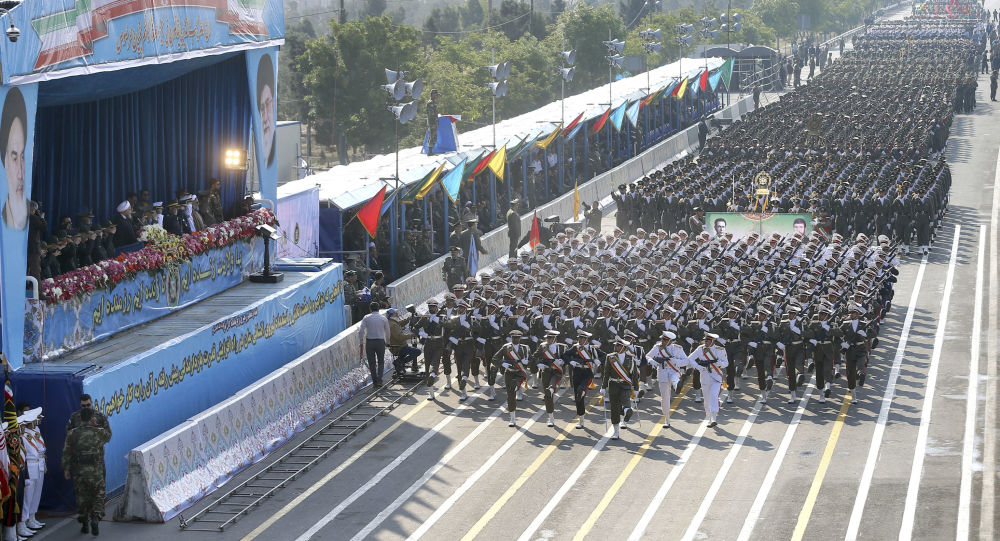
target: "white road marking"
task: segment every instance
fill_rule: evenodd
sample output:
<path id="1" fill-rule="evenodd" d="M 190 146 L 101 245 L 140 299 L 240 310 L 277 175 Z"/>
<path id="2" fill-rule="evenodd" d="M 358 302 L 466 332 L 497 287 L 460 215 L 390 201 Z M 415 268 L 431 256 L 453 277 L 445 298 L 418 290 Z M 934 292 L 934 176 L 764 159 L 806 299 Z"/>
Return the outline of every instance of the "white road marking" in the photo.
<path id="1" fill-rule="evenodd" d="M 871 444 L 848 525 L 847 533 L 845 537 L 846 541 L 853 541 L 857 538 L 864 507 L 870 487 L 880 447 L 884 434 L 887 418 L 894 395 L 896 383 L 898 379 L 902 361 L 905 352 L 919 294 L 928 259 L 925 255 L 921 261 L 914 284 L 893 362 L 892 367 L 882 401 Z"/>
<path id="2" fill-rule="evenodd" d="M 351 540 L 358 541 L 365 539 L 384 521 L 410 498 L 418 490 L 423 486 L 442 468 L 450 462 L 470 443 L 477 437 L 498 417 L 504 412 L 503 408 L 497 408 L 487 419 L 482 422 L 467 436 L 447 453 L 436 463 L 425 471 L 425 473 L 405 490 L 401 492 L 395 500 L 383 509 L 363 528 Z"/>
<path id="3" fill-rule="evenodd" d="M 995 430 L 997 425 L 996 412 L 997 382 L 998 374 L 996 361 L 1000 355 L 998 348 L 998 312 L 1000 289 L 1000 280 L 998 266 L 998 255 L 1000 255 L 1000 205 L 1000 150 L 998 156 L 993 191 L 993 197 L 990 224 L 989 314 L 987 348 L 987 383 L 984 408 L 983 459 L 983 473 L 980 518 L 980 537 L 987 539 L 994 534 L 995 485 L 997 472 L 996 457 L 996 439 Z"/>
<path id="4" fill-rule="evenodd" d="M 927 451 L 927 443 L 934 396 L 941 358 L 955 271 L 961 226 L 956 225 L 938 321 L 926 382 L 923 390 L 924 394 L 918 433 L 914 449 L 914 454 L 899 534 L 900 541 L 909 541 L 912 537 L 918 496 L 924 461 Z"/>
<path id="5" fill-rule="evenodd" d="M 72 518 L 65 518 L 51 525 L 47 524 L 45 528 L 33 535 L 32 538 L 36 540 L 40 540 L 47 537 L 63 527 L 71 523 L 76 522 L 76 520 Z"/>
<path id="6" fill-rule="evenodd" d="M 586 469 L 604 447 L 613 432 L 613 428 L 609 428 L 591 450 L 538 515 L 534 519 L 518 539 L 521 541 L 530 541 L 533 535 L 548 517 L 569 491 L 575 484 Z"/>
<path id="7" fill-rule="evenodd" d="M 540 417 L 544 413 L 544 409 L 540 410 L 512 435 L 484 464 L 471 475 L 466 480 L 455 492 L 439 505 L 432 515 L 427 519 L 408 537 L 406 541 L 416 541 L 426 534 L 433 525 L 487 472 Z"/>
<path id="8" fill-rule="evenodd" d="M 702 422 L 694 436 L 669 474 L 654 497 L 650 502 L 636 526 L 633 530 L 628 539 L 630 541 L 639 541 L 674 483 L 679 476 L 685 465 L 699 444 L 707 428 L 708 423 Z"/>
<path id="9" fill-rule="evenodd" d="M 739 434 L 723 463 L 698 510 L 692 519 L 681 541 L 694 541 L 700 526 L 712 505 L 714 500 L 735 460 L 749 432 L 755 421 L 763 403 L 757 399 L 753 408 L 743 425 Z"/>
<path id="10" fill-rule="evenodd" d="M 348 507 L 365 494 L 396 468 L 407 460 L 412 454 L 458 416 L 463 411 L 478 399 L 479 394 L 471 394 L 464 404 L 456 408 L 436 425 L 425 433 L 422 437 L 412 444 L 391 462 L 349 496 L 343 500 L 326 515 L 320 519 L 304 533 L 295 539 L 297 541 L 305 541 L 312 538 L 344 511 Z"/>
<path id="11" fill-rule="evenodd" d="M 969 538 L 973 468 L 973 459 L 975 448 L 976 414 L 978 400 L 980 349 L 985 258 L 986 252 L 986 225 L 980 225 L 979 250 L 974 296 L 974 307 L 967 395 L 965 426 L 963 443 L 956 541 L 963 541 Z"/>
<path id="12" fill-rule="evenodd" d="M 797 427 L 800 422 L 812 393 L 812 385 L 808 383 L 806 392 L 801 400 L 791 421 L 786 429 L 785 435 L 779 445 L 761 486 L 739 533 L 737 541 L 748 541 L 759 518 L 770 491 L 774 483 Z"/>

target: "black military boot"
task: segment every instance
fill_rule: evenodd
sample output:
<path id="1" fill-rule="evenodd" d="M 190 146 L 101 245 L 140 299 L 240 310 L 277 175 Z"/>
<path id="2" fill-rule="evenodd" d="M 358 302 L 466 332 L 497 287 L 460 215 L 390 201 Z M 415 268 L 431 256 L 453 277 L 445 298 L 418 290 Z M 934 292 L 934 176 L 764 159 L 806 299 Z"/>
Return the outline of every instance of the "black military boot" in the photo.
<path id="1" fill-rule="evenodd" d="M 92 518 L 90 524 L 91 528 L 91 532 L 93 536 L 98 536 L 99 534 L 99 519 L 95 518 Z"/>
<path id="2" fill-rule="evenodd" d="M 85 521 L 81 521 L 82 524 L 80 532 L 83 534 L 85 534 L 89 533 L 89 523 Z"/>

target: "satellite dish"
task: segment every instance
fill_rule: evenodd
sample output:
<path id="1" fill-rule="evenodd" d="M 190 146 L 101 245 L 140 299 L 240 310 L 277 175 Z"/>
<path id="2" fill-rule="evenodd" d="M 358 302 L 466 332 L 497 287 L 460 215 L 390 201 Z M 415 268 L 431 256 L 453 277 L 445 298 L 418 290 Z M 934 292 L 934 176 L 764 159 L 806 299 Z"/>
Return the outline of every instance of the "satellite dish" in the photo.
<path id="1" fill-rule="evenodd" d="M 564 68 L 558 69 L 562 77 L 563 81 L 568 82 L 572 82 L 575 70 L 573 66 L 568 68 Z"/>
<path id="2" fill-rule="evenodd" d="M 508 87 L 508 82 L 505 80 L 502 81 L 494 82 L 487 84 L 495 98 L 501 98 L 507 95 Z"/>
<path id="3" fill-rule="evenodd" d="M 396 82 L 391 84 L 381 85 L 381 88 L 389 93 L 397 101 L 402 99 L 406 94 L 406 87 L 402 80 L 397 80 Z"/>
<path id="4" fill-rule="evenodd" d="M 401 124 L 405 124 L 416 118 L 417 108 L 413 102 L 406 102 L 408 103 L 389 107 L 390 110 Z"/>
<path id="5" fill-rule="evenodd" d="M 571 66 L 575 64 L 576 49 L 569 51 L 564 51 L 559 53 L 560 57 L 566 65 Z"/>
<path id="6" fill-rule="evenodd" d="M 386 79 L 388 84 L 393 84 L 409 75 L 410 72 L 406 71 L 393 71 L 385 68 Z"/>
<path id="7" fill-rule="evenodd" d="M 412 82 L 405 83 L 405 87 L 406 93 L 414 99 L 418 99 L 422 93 L 423 87 L 423 82 L 419 79 Z"/>

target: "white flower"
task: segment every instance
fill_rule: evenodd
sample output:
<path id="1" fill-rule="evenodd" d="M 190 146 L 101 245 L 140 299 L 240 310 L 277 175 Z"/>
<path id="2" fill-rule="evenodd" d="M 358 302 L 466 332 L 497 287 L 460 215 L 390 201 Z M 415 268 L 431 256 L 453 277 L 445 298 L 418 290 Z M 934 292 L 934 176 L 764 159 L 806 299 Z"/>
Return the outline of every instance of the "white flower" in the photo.
<path id="1" fill-rule="evenodd" d="M 63 291 L 60 287 L 55 287 L 52 289 L 52 293 L 54 297 L 61 297 Z"/>

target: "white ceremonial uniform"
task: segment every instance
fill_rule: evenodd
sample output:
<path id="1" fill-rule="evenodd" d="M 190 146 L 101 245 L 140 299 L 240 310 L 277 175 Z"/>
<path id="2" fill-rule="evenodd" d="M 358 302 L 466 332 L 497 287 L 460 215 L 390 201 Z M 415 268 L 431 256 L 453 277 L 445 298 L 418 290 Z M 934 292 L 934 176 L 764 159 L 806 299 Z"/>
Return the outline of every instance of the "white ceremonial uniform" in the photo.
<path id="1" fill-rule="evenodd" d="M 661 405 L 665 420 L 663 424 L 670 425 L 670 414 L 671 392 L 678 382 L 680 377 L 680 371 L 688 364 L 687 356 L 679 345 L 673 343 L 664 347 L 661 342 L 657 342 L 646 354 L 646 358 L 657 367 L 657 377 L 661 398 Z M 667 360 L 661 363 L 658 358 Z"/>
<path id="2" fill-rule="evenodd" d="M 21 522 L 27 522 L 37 510 L 40 499 L 45 468 L 45 446 L 38 428 L 25 429 L 22 438 L 22 445 L 24 450 L 27 468 L 27 477 L 25 481 L 25 494 L 23 500 L 23 507 L 21 515 Z"/>
<path id="3" fill-rule="evenodd" d="M 689 364 L 700 372 L 706 417 L 711 422 L 715 422 L 719 409 L 719 398 L 725 370 L 729 363 L 724 348 L 714 345 L 707 349 L 705 344 L 701 344 L 688 357 Z M 714 357 L 715 362 L 708 366 L 701 366 L 696 362 L 708 360 Z"/>

